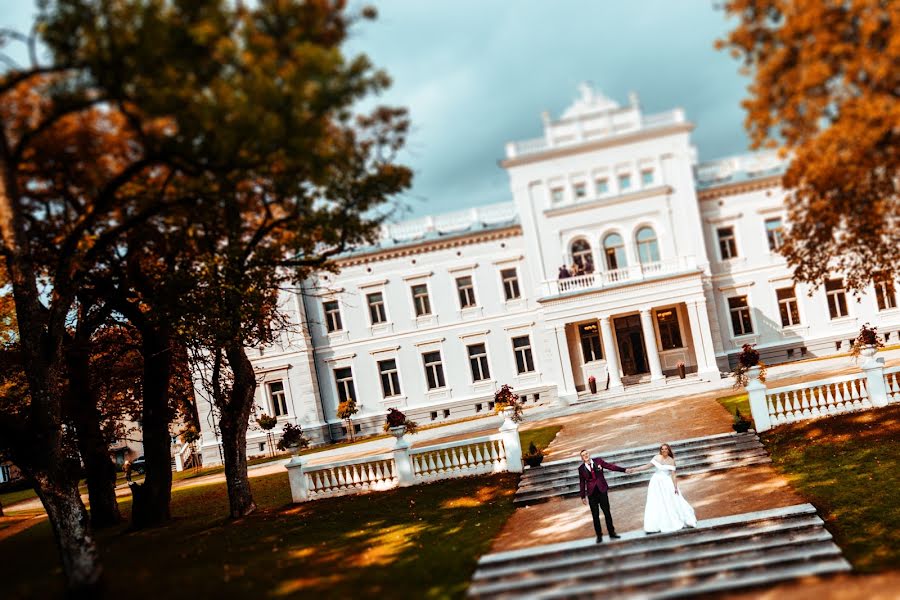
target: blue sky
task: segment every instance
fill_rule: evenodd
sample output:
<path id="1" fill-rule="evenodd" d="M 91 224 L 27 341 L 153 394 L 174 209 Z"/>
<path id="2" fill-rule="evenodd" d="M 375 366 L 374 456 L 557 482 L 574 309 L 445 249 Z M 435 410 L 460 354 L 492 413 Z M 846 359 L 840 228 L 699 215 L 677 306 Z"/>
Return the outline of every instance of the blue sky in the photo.
<path id="1" fill-rule="evenodd" d="M 726 53 L 714 50 L 713 43 L 730 29 L 722 12 L 713 8 L 712 0 L 513 0 L 388 0 L 371 2 L 379 9 L 378 21 L 360 23 L 353 32 L 347 52 L 366 53 L 392 76 L 395 85 L 378 101 L 409 107 L 414 127 L 407 147 L 400 159 L 415 170 L 414 187 L 401 198 L 409 217 L 510 200 L 506 173 L 497 165 L 507 141 L 540 136 L 540 113 L 546 109 L 556 116 L 575 99 L 579 82 L 588 81 L 606 95 L 624 104 L 630 91 L 638 92 L 645 112 L 657 112 L 681 106 L 696 126 L 693 137 L 702 161 L 747 151 L 740 100 L 746 95 L 746 80 L 738 75 L 739 64 Z M 33 7 L 24 0 L 0 0 L 0 26 L 28 27 Z"/>

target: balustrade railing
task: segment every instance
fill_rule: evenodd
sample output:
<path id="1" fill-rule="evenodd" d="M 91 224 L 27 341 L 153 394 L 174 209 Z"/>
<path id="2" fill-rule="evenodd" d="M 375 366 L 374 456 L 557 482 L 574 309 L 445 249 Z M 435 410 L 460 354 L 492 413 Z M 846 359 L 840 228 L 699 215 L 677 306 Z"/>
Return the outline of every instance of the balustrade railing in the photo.
<path id="1" fill-rule="evenodd" d="M 876 357 L 874 347 L 863 348 L 865 359 L 861 367 L 861 372 L 770 389 L 760 380 L 756 372 L 748 372 L 749 380 L 747 388 L 755 429 L 761 432 L 782 424 L 885 406 L 890 402 L 900 402 L 900 366 L 884 370 L 884 359 Z"/>
<path id="2" fill-rule="evenodd" d="M 424 448 L 410 452 L 414 474 L 417 480 L 428 481 L 450 477 L 499 472 L 505 471 L 507 466 L 505 448 L 500 433 L 490 436 Z"/>
<path id="3" fill-rule="evenodd" d="M 506 412 L 506 417 L 497 434 L 453 442 L 410 449 L 407 441 L 401 435 L 392 452 L 358 459 L 317 465 L 305 465 L 300 457 L 294 457 L 286 464 L 294 503 L 336 496 L 385 490 L 443 479 L 492 473 L 522 471 L 522 451 L 517 426 Z"/>
<path id="4" fill-rule="evenodd" d="M 601 271 L 548 281 L 544 281 L 545 295 L 551 296 L 575 291 L 600 288 L 662 276 L 681 273 L 697 269 L 697 264 L 694 256 L 683 256 L 671 260 L 637 264 L 617 269 Z"/>

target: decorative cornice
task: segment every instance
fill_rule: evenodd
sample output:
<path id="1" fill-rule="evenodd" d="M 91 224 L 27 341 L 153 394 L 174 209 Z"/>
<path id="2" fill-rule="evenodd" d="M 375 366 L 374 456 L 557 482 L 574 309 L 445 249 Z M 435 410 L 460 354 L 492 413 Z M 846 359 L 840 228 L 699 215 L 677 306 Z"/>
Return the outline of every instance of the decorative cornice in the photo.
<path id="1" fill-rule="evenodd" d="M 357 354 L 355 352 L 347 354 L 326 358 L 323 360 L 328 363 L 332 363 L 345 360 L 350 360 L 356 357 Z"/>
<path id="2" fill-rule="evenodd" d="M 384 286 L 390 281 L 386 278 L 377 280 L 360 283 L 356 284 L 359 289 L 363 289 Z"/>
<path id="3" fill-rule="evenodd" d="M 543 211 L 545 216 L 550 217 L 568 214 L 584 210 L 644 199 L 654 196 L 673 193 L 673 188 L 668 185 L 662 185 L 647 189 L 638 191 L 590 201 L 577 203 L 559 207 L 547 209 Z"/>
<path id="4" fill-rule="evenodd" d="M 716 186 L 697 191 L 697 196 L 699 201 L 711 200 L 734 195 L 780 186 L 781 179 L 781 175 L 774 175 L 755 180 L 736 183 L 725 183 L 720 186 Z"/>
<path id="5" fill-rule="evenodd" d="M 447 268 L 448 272 L 452 273 L 462 271 L 470 271 L 476 269 L 479 263 L 475 262 L 474 263 L 470 263 L 459 265 L 451 266 Z"/>
<path id="6" fill-rule="evenodd" d="M 505 159 L 500 161 L 500 165 L 505 168 L 513 167 L 600 149 L 626 144 L 676 133 L 688 133 L 694 129 L 694 124 L 689 122 L 682 122 L 662 127 L 656 127 L 582 143 L 553 147 L 546 150 Z"/>
<path id="7" fill-rule="evenodd" d="M 446 337 L 441 337 L 432 339 L 415 342 L 413 344 L 417 347 L 436 344 L 440 344 L 445 341 Z"/>
<path id="8" fill-rule="evenodd" d="M 507 227 L 465 235 L 455 236 L 451 238 L 440 240 L 427 240 L 395 248 L 377 250 L 342 259 L 336 259 L 335 263 L 338 267 L 342 268 L 426 253 L 441 250 L 519 236 L 523 233 L 520 225 L 516 224 Z"/>

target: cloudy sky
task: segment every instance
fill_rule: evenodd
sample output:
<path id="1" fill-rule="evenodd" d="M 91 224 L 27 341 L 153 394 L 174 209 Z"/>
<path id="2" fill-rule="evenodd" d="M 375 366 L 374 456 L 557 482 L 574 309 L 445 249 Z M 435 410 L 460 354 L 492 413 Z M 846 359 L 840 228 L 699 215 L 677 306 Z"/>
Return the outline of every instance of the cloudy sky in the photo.
<path id="1" fill-rule="evenodd" d="M 414 188 L 402 198 L 408 217 L 510 200 L 506 175 L 498 165 L 506 142 L 540 136 L 540 113 L 546 109 L 556 116 L 576 98 L 576 86 L 585 80 L 616 101 L 626 104 L 629 90 L 639 94 L 644 110 L 651 113 L 682 106 L 696 126 L 693 137 L 702 161 L 747 151 L 740 100 L 745 94 L 746 80 L 738 75 L 738 63 L 712 44 L 730 28 L 721 11 L 714 9 L 712 0 L 512 0 L 374 0 L 380 19 L 357 25 L 347 51 L 366 54 L 393 77 L 394 85 L 379 101 L 410 108 L 414 130 L 402 159 L 415 170 Z M 26 0 L 0 0 L 0 26 L 27 27 L 32 9 Z"/>

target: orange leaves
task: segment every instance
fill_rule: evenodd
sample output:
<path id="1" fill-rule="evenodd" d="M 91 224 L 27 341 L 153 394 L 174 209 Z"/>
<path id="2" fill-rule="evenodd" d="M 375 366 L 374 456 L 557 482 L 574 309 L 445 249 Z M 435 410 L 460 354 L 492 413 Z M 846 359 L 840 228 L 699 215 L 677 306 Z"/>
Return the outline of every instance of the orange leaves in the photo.
<path id="1" fill-rule="evenodd" d="M 782 184 L 789 192 L 789 212 L 792 222 L 783 252 L 798 279 L 818 284 L 835 272 L 844 274 L 846 286 L 859 291 L 872 280 L 873 273 L 883 271 L 897 277 L 900 260 L 900 189 L 896 173 L 900 172 L 900 103 L 897 95 L 900 79 L 900 4 L 878 0 L 854 0 L 850 2 L 823 2 L 819 0 L 730 0 L 723 5 L 727 14 L 739 20 L 738 27 L 716 46 L 736 52 L 753 74 L 749 98 L 742 103 L 747 111 L 746 125 L 754 146 L 780 146 L 793 157 Z"/>

